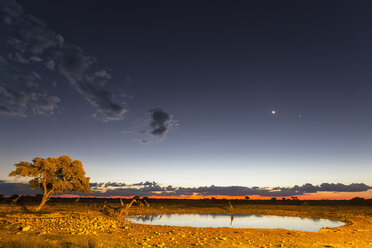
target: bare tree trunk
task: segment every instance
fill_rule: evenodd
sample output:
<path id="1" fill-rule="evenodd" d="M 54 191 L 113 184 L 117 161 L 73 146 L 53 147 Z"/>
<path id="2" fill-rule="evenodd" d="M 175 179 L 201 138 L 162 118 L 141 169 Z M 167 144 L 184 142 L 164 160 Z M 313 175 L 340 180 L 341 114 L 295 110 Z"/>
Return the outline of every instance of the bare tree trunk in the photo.
<path id="1" fill-rule="evenodd" d="M 35 212 L 39 212 L 41 209 L 49 199 L 46 195 L 44 195 L 40 204 L 35 210 Z"/>

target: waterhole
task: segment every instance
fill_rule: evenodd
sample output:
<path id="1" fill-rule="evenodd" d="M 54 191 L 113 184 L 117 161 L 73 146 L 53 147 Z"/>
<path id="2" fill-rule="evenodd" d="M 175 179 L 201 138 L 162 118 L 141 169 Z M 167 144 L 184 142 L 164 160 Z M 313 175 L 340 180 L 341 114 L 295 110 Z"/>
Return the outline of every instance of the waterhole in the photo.
<path id="1" fill-rule="evenodd" d="M 315 232 L 319 231 L 322 227 L 336 227 L 344 225 L 344 222 L 331 220 L 327 219 L 294 217 L 284 216 L 257 215 L 239 214 L 165 214 L 161 215 L 154 214 L 150 215 L 129 216 L 129 220 L 136 223 L 143 224 L 160 225 L 179 226 L 202 227 L 220 227 L 243 228 L 256 228 L 275 229 L 279 228 L 283 229 L 304 231 Z"/>

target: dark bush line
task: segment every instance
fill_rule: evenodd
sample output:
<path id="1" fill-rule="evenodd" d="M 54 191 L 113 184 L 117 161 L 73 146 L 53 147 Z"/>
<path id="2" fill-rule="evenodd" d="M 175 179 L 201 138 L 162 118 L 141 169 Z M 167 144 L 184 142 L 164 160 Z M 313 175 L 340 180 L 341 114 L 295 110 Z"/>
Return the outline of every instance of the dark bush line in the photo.
<path id="1" fill-rule="evenodd" d="M 242 200 L 216 199 L 157 199 L 153 199 L 146 197 L 133 197 L 139 199 L 146 199 L 150 204 L 159 203 L 186 204 L 197 207 L 205 204 L 212 203 L 219 204 L 217 203 L 226 204 L 230 201 L 235 205 L 307 205 L 321 206 L 322 205 L 347 205 L 368 206 L 372 206 L 372 199 L 367 199 L 356 197 L 350 200 L 300 200 L 296 198 L 272 198 L 269 200 L 252 200 L 248 199 Z M 14 195 L 7 197 L 0 195 L 0 202 L 7 203 L 14 203 L 18 204 L 35 203 L 39 202 L 43 195 Z M 111 203 L 118 203 L 118 198 L 80 198 L 78 202 L 85 203 L 102 203 L 106 202 Z M 76 202 L 76 198 L 67 198 L 55 197 L 50 200 L 51 203 L 71 203 Z M 122 198 L 123 202 L 127 203 L 131 201 L 131 199 L 126 199 Z"/>

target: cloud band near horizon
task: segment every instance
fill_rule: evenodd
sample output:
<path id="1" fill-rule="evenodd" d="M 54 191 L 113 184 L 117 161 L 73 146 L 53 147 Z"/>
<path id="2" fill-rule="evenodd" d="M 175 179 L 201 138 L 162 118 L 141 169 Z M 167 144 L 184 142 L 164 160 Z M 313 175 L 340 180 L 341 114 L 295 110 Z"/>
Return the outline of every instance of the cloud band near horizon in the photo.
<path id="1" fill-rule="evenodd" d="M 169 197 L 198 195 L 199 196 L 211 196 L 215 195 L 232 196 L 244 196 L 255 195 L 263 197 L 289 197 L 322 192 L 340 192 L 349 193 L 366 192 L 372 189 L 372 187 L 362 183 L 353 183 L 348 185 L 340 183 L 323 183 L 319 185 L 313 185 L 309 183 L 300 186 L 296 185 L 292 187 L 277 187 L 273 188 L 263 187 L 226 186 L 215 186 L 187 187 L 161 186 L 155 182 L 147 182 L 149 181 L 128 185 L 124 183 L 108 182 L 110 183 L 91 183 L 92 193 L 86 194 L 76 194 L 87 196 L 107 197 L 118 196 L 138 196 L 142 197 L 157 196 Z M 7 182 L 0 179 L 0 194 L 6 195 L 19 194 L 39 194 L 43 192 L 32 189 L 26 184 Z"/>

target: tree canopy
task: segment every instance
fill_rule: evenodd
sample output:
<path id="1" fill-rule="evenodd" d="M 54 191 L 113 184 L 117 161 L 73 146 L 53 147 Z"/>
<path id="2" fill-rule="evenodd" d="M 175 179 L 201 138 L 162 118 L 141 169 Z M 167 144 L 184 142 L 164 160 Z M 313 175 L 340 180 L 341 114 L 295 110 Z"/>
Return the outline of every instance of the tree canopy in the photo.
<path id="1" fill-rule="evenodd" d="M 31 177 L 32 179 L 28 182 L 32 188 L 44 190 L 42 202 L 37 209 L 38 212 L 53 193 L 70 192 L 80 192 L 89 193 L 91 190 L 89 183 L 90 178 L 85 176 L 85 172 L 83 168 L 83 164 L 78 160 L 73 160 L 68 156 L 61 156 L 57 158 L 50 157 L 45 159 L 41 158 L 33 158 L 32 163 L 26 162 L 15 163 L 16 169 L 9 174 L 9 176 L 16 176 Z"/>

